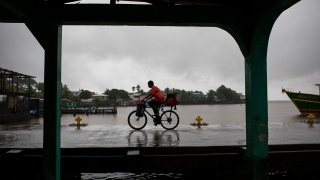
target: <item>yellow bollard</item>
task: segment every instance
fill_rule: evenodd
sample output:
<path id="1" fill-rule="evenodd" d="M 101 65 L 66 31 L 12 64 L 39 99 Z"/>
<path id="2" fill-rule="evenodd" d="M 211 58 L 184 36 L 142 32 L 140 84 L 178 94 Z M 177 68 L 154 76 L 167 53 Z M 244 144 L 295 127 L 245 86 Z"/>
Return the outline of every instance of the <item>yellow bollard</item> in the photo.
<path id="1" fill-rule="evenodd" d="M 78 115 L 75 119 L 77 127 L 78 126 L 82 125 L 81 124 L 82 118 L 79 116 Z"/>
<path id="2" fill-rule="evenodd" d="M 196 120 L 197 123 L 196 123 L 198 126 L 199 128 L 201 125 L 201 123 L 203 119 L 200 115 L 198 115 L 195 120 Z"/>
<path id="3" fill-rule="evenodd" d="M 307 122 L 308 122 L 310 128 L 314 128 L 313 123 L 314 123 L 314 119 L 316 118 L 314 114 L 308 114 L 307 118 L 308 118 Z"/>
<path id="4" fill-rule="evenodd" d="M 315 115 L 310 113 L 311 114 L 308 114 L 307 118 L 309 118 L 307 119 L 312 121 L 316 118 Z"/>

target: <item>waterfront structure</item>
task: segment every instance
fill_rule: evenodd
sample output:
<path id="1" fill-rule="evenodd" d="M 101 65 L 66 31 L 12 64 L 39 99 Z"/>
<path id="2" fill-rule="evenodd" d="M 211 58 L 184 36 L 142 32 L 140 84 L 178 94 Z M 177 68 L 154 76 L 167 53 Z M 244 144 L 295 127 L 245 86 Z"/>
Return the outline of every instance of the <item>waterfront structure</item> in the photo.
<path id="1" fill-rule="evenodd" d="M 11 70 L 5 69 L 0 67 L 0 97 L 1 95 L 0 104 L 0 121 L 11 122 L 21 120 L 25 120 L 30 118 L 29 109 L 29 102 L 31 94 L 31 87 L 30 83 L 31 79 L 36 77 L 16 72 Z M 27 83 L 27 87 L 22 87 L 22 80 Z"/>
<path id="2" fill-rule="evenodd" d="M 0 4 L 0 22 L 21 22 L 25 24 L 45 50 L 45 80 L 44 96 L 45 100 L 43 150 L 45 179 L 60 179 L 60 149 L 61 85 L 61 59 L 62 25 L 100 25 L 173 26 L 189 26 L 218 27 L 229 33 L 237 43 L 244 57 L 245 71 L 246 117 L 246 136 L 245 163 L 249 179 L 267 179 L 269 154 L 268 147 L 268 111 L 267 88 L 267 50 L 269 38 L 273 25 L 282 12 L 294 5 L 300 0 L 262 0 L 258 1 L 246 0 L 228 0 L 224 1 L 218 0 L 189 0 L 185 1 L 177 0 L 168 1 L 154 0 L 135 0 L 152 4 L 150 5 L 140 4 L 120 5 L 116 4 L 116 0 L 111 0 L 109 5 L 103 4 L 65 4 L 74 0 L 22 0 L 18 1 L 2 0 Z M 104 161 L 101 165 L 107 165 Z M 216 162 L 213 157 L 212 162 Z"/>

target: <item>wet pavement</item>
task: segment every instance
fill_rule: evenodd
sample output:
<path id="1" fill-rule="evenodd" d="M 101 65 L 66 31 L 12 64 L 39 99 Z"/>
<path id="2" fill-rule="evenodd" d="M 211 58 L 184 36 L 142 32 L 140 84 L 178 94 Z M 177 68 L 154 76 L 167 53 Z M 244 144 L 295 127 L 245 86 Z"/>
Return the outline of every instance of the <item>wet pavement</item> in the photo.
<path id="1" fill-rule="evenodd" d="M 179 125 L 175 130 L 165 130 L 160 126 L 148 125 L 142 130 L 133 130 L 127 125 L 122 124 L 114 125 L 89 125 L 82 127 L 78 127 L 66 125 L 61 125 L 61 147 L 65 148 L 82 147 L 138 147 L 136 146 L 147 147 L 176 146 L 205 146 L 238 145 L 245 145 L 245 125 L 211 125 L 199 127 L 186 124 Z M 269 144 L 305 144 L 320 143 L 320 124 L 316 123 L 311 127 L 305 123 L 292 123 L 288 124 L 280 123 L 269 124 Z M 0 125 L 0 148 L 42 148 L 43 126 L 40 124 L 31 126 L 21 125 Z"/>

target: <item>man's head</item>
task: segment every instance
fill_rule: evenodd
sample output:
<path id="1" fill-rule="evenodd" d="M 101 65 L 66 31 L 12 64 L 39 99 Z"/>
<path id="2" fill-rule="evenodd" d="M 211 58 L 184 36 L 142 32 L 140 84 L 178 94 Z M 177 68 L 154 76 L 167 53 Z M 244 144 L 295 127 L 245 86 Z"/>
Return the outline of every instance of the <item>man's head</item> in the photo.
<path id="1" fill-rule="evenodd" d="M 148 87 L 151 88 L 153 87 L 154 83 L 151 79 L 149 82 L 148 80 Z"/>

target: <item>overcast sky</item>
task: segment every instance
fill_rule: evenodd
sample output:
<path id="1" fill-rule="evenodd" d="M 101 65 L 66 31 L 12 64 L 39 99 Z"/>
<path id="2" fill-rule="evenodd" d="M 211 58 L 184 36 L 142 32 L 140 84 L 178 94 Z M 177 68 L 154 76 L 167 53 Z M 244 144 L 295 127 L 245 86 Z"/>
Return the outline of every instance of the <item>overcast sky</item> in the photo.
<path id="1" fill-rule="evenodd" d="M 85 89 L 99 93 L 103 93 L 107 89 L 117 88 L 132 92 L 132 86 L 140 85 L 143 90 L 148 91 L 147 81 L 152 79 L 161 90 L 167 87 L 189 90 L 199 90 L 205 93 L 211 89 L 215 90 L 222 84 L 241 93 L 245 93 L 244 74 L 244 58 L 234 39 L 226 32 L 218 28 L 180 27 L 143 27 L 121 26 L 63 26 L 62 49 L 62 83 L 67 84 L 70 90 Z M 269 100 L 288 100 L 287 96 L 281 93 L 281 88 L 285 87 L 297 91 L 318 94 L 318 89 L 314 84 L 320 82 L 320 0 L 303 0 L 286 11 L 279 17 L 274 26 L 270 38 L 268 52 L 268 92 Z M 34 76 L 38 82 L 42 82 L 44 78 L 44 51 L 24 24 L 12 24 L 0 23 L 0 67 Z"/>

